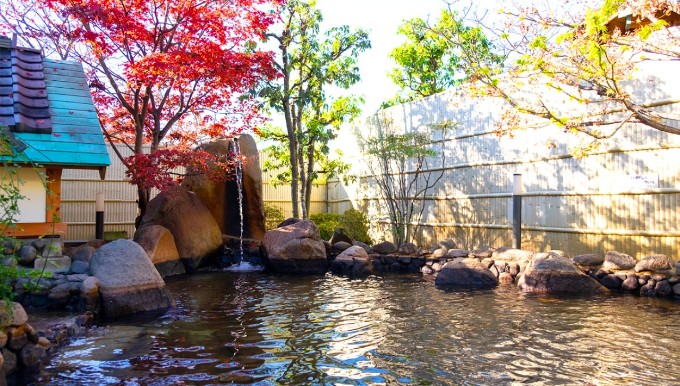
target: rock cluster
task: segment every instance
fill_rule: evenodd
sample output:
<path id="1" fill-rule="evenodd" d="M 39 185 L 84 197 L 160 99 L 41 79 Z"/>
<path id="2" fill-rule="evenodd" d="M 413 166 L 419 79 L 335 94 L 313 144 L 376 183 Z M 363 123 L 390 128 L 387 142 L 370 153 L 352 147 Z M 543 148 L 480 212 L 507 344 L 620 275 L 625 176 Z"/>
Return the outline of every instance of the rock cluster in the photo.
<path id="1" fill-rule="evenodd" d="M 28 322 L 28 317 L 23 307 L 17 303 L 8 304 L 0 301 L 0 320 L 5 327 L 0 332 L 0 366 L 8 384 L 28 384 L 32 382 L 31 376 L 37 374 L 41 359 L 46 353 L 51 344 L 49 340 L 37 332 Z"/>

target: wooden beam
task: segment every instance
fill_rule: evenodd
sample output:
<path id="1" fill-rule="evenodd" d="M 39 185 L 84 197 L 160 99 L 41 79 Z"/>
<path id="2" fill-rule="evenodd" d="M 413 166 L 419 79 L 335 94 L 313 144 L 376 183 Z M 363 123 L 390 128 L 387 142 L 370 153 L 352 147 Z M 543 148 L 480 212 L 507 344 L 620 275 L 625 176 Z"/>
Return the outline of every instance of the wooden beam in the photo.
<path id="1" fill-rule="evenodd" d="M 48 167 L 46 170 L 47 179 L 46 184 L 47 191 L 46 200 L 46 215 L 45 220 L 49 223 L 56 221 L 59 222 L 61 217 L 61 184 L 62 168 L 54 168 Z"/>
<path id="2" fill-rule="evenodd" d="M 58 235 L 64 238 L 67 232 L 67 223 L 56 222 L 58 223 L 22 223 L 16 224 L 16 228 L 8 228 L 5 236 L 21 238 L 39 237 L 51 235 Z"/>

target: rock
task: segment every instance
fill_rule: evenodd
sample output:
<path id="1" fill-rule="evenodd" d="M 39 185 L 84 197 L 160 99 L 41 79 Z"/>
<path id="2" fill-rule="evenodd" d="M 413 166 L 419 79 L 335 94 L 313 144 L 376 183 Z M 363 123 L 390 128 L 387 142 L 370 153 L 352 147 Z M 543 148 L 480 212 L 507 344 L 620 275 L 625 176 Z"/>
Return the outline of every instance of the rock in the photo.
<path id="1" fill-rule="evenodd" d="M 90 311 L 94 311 L 98 309 L 99 305 L 99 282 L 97 278 L 93 276 L 90 276 L 81 283 L 80 291 L 80 295 L 85 301 L 86 310 Z"/>
<path id="2" fill-rule="evenodd" d="M 270 268 L 277 272 L 286 273 L 322 273 L 326 271 L 328 264 L 326 257 L 326 251 L 317 226 L 312 221 L 305 220 L 269 231 L 265 235 L 263 243 Z"/>
<path id="3" fill-rule="evenodd" d="M 89 263 L 93 254 L 95 253 L 96 249 L 93 247 L 88 245 L 84 245 L 83 247 L 77 249 L 77 250 L 74 254 L 73 252 L 72 260 L 76 261 L 80 261 Z"/>
<path id="4" fill-rule="evenodd" d="M 460 288 L 491 288 L 498 285 L 498 280 L 490 270 L 477 259 L 470 258 L 452 261 L 446 263 L 436 277 L 435 282 L 436 286 L 448 286 Z"/>
<path id="5" fill-rule="evenodd" d="M 602 285 L 611 290 L 619 290 L 622 282 L 616 275 L 610 274 L 603 277 L 600 282 Z"/>
<path id="6" fill-rule="evenodd" d="M 451 249 L 455 249 L 457 248 L 457 244 L 451 239 L 447 239 L 440 241 L 438 244 L 439 247 L 447 250 Z"/>
<path id="7" fill-rule="evenodd" d="M 300 219 L 291 217 L 284 220 L 280 223 L 278 224 L 277 228 L 279 228 L 294 224 L 299 222 L 303 220 Z"/>
<path id="8" fill-rule="evenodd" d="M 492 252 L 491 258 L 497 261 L 526 261 L 530 260 L 533 256 L 534 252 L 529 251 L 525 250 L 508 248 L 499 248 Z"/>
<path id="9" fill-rule="evenodd" d="M 5 330 L 8 336 L 8 341 L 6 347 L 16 352 L 22 348 L 22 347 L 28 343 L 28 339 L 25 333 L 23 326 L 19 326 L 17 327 L 9 327 Z"/>
<path id="10" fill-rule="evenodd" d="M 161 276 L 164 277 L 186 273 L 184 267 L 181 262 L 179 253 L 172 233 L 166 228 L 160 225 L 150 225 L 141 228 L 134 234 L 134 241 L 138 243 L 144 249 Z"/>
<path id="11" fill-rule="evenodd" d="M 656 282 L 653 280 L 649 280 L 645 285 L 641 286 L 640 291 L 640 296 L 645 296 L 652 297 L 656 296 L 656 288 L 655 290 Z"/>
<path id="12" fill-rule="evenodd" d="M 249 134 L 241 134 L 237 139 L 217 139 L 200 145 L 197 149 L 217 156 L 220 161 L 231 159 L 231 155 L 237 153 L 236 144 L 238 144 L 238 152 L 245 160 L 242 165 L 242 199 L 243 221 L 243 238 L 262 240 L 265 233 L 264 202 L 262 192 L 262 174 L 259 162 L 259 154 L 254 139 Z M 185 178 L 182 183 L 183 187 L 195 193 L 199 200 L 205 204 L 219 228 L 220 234 L 224 234 L 238 237 L 241 231 L 240 226 L 241 221 L 238 202 L 239 192 L 236 180 L 218 181 L 209 178 L 203 173 L 196 173 Z M 184 257 L 179 246 L 180 256 Z M 177 236 L 173 230 L 173 235 Z"/>
<path id="13" fill-rule="evenodd" d="M 430 275 L 434 274 L 434 270 L 429 266 L 425 266 L 421 267 L 421 273 L 425 275 Z"/>
<path id="14" fill-rule="evenodd" d="M 418 247 L 415 244 L 411 243 L 405 243 L 401 245 L 397 248 L 397 253 L 403 255 L 407 255 L 412 256 L 417 255 L 418 251 Z"/>
<path id="15" fill-rule="evenodd" d="M 491 258 L 493 254 L 493 250 L 486 248 L 488 249 L 477 249 L 470 252 L 470 257 L 474 257 L 480 259 L 482 259 Z"/>
<path id="16" fill-rule="evenodd" d="M 23 327 L 24 327 L 24 331 L 26 335 L 29 342 L 35 344 L 37 344 L 39 339 L 39 334 L 35 328 L 30 325 L 30 324 L 26 323 Z"/>
<path id="17" fill-rule="evenodd" d="M 393 253 L 397 251 L 397 248 L 394 243 L 388 241 L 384 241 L 377 244 L 373 245 L 372 249 L 374 253 L 383 254 L 389 254 Z"/>
<path id="18" fill-rule="evenodd" d="M 443 264 L 439 262 L 435 262 L 434 264 L 433 262 L 432 269 L 436 272 L 440 272 L 442 268 Z"/>
<path id="19" fill-rule="evenodd" d="M 369 254 L 373 253 L 371 247 L 367 245 L 367 244 L 360 241 L 355 241 L 351 245 L 363 247 L 362 248 Z"/>
<path id="20" fill-rule="evenodd" d="M 577 264 L 584 266 L 598 266 L 604 263 L 604 258 L 600 255 L 596 254 L 584 254 L 576 256 L 571 259 Z"/>
<path id="21" fill-rule="evenodd" d="M 670 258 L 665 255 L 658 254 L 645 257 L 636 264 L 634 268 L 636 272 L 647 271 L 666 271 L 671 270 L 673 266 Z"/>
<path id="22" fill-rule="evenodd" d="M 375 271 L 372 262 L 365 250 L 359 246 L 351 246 L 336 257 L 331 266 L 331 271 L 337 274 L 346 275 L 352 277 L 362 277 L 374 274 Z"/>
<path id="23" fill-rule="evenodd" d="M 673 293 L 673 289 L 671 285 L 668 280 L 661 280 L 663 281 L 658 281 L 655 286 L 655 291 L 657 296 L 662 297 L 667 297 L 672 295 Z"/>
<path id="24" fill-rule="evenodd" d="M 20 303 L 12 302 L 11 310 L 4 301 L 0 301 L 0 324 L 12 326 L 17 327 L 23 325 L 28 322 L 28 316 L 24 308 Z"/>
<path id="25" fill-rule="evenodd" d="M 4 331 L 0 331 L 0 348 L 4 347 L 6 344 L 8 340 L 8 336 L 7 335 Z"/>
<path id="26" fill-rule="evenodd" d="M 466 257 L 470 254 L 468 250 L 460 249 L 449 249 L 447 252 L 446 257 L 453 258 L 459 258 Z"/>
<path id="27" fill-rule="evenodd" d="M 35 270 L 53 273 L 66 273 L 70 271 L 71 267 L 71 258 L 68 256 L 52 256 L 54 257 L 45 258 L 39 257 L 34 260 L 34 268 Z"/>
<path id="28" fill-rule="evenodd" d="M 604 262 L 602 268 L 606 270 L 626 270 L 634 268 L 637 262 L 637 260 L 631 256 L 626 254 L 615 251 L 610 251 L 605 254 Z"/>
<path id="29" fill-rule="evenodd" d="M 49 300 L 53 303 L 60 308 L 64 306 L 68 303 L 70 297 L 71 291 L 71 287 L 69 283 L 65 283 L 56 286 L 49 291 L 48 296 Z"/>
<path id="30" fill-rule="evenodd" d="M 78 274 L 85 274 L 89 273 L 89 263 L 88 263 L 84 261 L 73 261 L 71 265 L 70 272 Z"/>
<path id="31" fill-rule="evenodd" d="M 409 256 L 399 256 L 397 259 L 398 262 L 403 265 L 407 265 L 411 264 L 412 260 L 413 259 Z"/>
<path id="32" fill-rule="evenodd" d="M 436 259 L 440 258 L 445 257 L 448 252 L 448 250 L 444 248 L 439 248 L 434 250 L 431 256 L 431 258 Z"/>
<path id="33" fill-rule="evenodd" d="M 536 254 L 530 262 L 518 281 L 518 285 L 521 290 L 525 292 L 530 292 L 550 294 L 586 294 L 605 293 L 609 291 L 594 279 L 580 271 L 569 259 L 554 253 L 543 253 Z"/>
<path id="34" fill-rule="evenodd" d="M 19 252 L 19 262 L 23 265 L 28 266 L 32 265 L 37 256 L 37 251 L 35 247 L 31 245 L 24 245 Z"/>
<path id="35" fill-rule="evenodd" d="M 51 342 L 46 337 L 42 337 L 42 336 L 38 338 L 38 342 L 37 345 L 42 348 L 48 351 L 51 346 Z"/>
<path id="36" fill-rule="evenodd" d="M 506 266 L 506 272 L 510 274 L 510 275 L 514 277 L 518 275 L 520 272 L 520 265 L 516 262 L 508 262 Z"/>
<path id="37" fill-rule="evenodd" d="M 18 259 L 13 256 L 2 256 L 4 257 L 0 257 L 0 265 L 13 268 L 18 266 Z"/>
<path id="38" fill-rule="evenodd" d="M 676 284 L 672 287 L 673 291 L 676 296 L 680 296 L 680 283 L 679 283 L 677 284 Z"/>
<path id="39" fill-rule="evenodd" d="M 168 229 L 173 235 L 178 253 L 187 268 L 193 270 L 199 268 L 206 258 L 214 256 L 222 251 L 222 236 L 219 226 L 208 209 L 198 198 L 195 194 L 182 188 L 166 192 L 162 192 L 149 202 L 147 212 L 142 219 L 135 236 L 138 240 L 137 232 L 146 232 L 140 229 L 152 225 L 161 225 Z"/>
<path id="40" fill-rule="evenodd" d="M 102 312 L 105 318 L 114 318 L 143 311 L 162 310 L 170 307 L 174 304 L 171 296 L 166 288 L 165 283 L 142 247 L 131 240 L 119 239 L 102 246 L 93 256 L 90 265 L 91 272 L 98 279 L 102 302 Z M 89 279 L 82 282 L 84 286 Z"/>
<path id="41" fill-rule="evenodd" d="M 636 276 L 634 275 L 628 275 L 626 279 L 622 282 L 621 286 L 621 290 L 631 292 L 636 291 L 639 287 L 638 281 Z"/>
<path id="42" fill-rule="evenodd" d="M 2 372 L 5 376 L 10 375 L 15 373 L 17 369 L 17 357 L 15 353 L 6 348 L 2 348 L 0 352 L 1 352 L 4 362 L 2 366 Z"/>
<path id="43" fill-rule="evenodd" d="M 489 268 L 493 265 L 494 265 L 494 260 L 490 258 L 485 258 L 481 260 L 482 265 L 483 264 Z"/>
<path id="44" fill-rule="evenodd" d="M 500 273 L 498 279 L 500 284 L 511 284 L 514 282 L 514 278 L 513 277 L 510 273 L 506 272 L 502 272 L 504 273 Z"/>
<path id="45" fill-rule="evenodd" d="M 342 228 L 337 227 L 339 228 L 335 228 L 332 236 L 330 240 L 331 245 L 338 243 L 336 242 L 345 242 L 349 244 L 351 246 L 353 242 L 351 238 L 345 234 L 345 230 Z"/>
<path id="46" fill-rule="evenodd" d="M 28 368 L 32 367 L 40 362 L 40 360 L 45 354 L 45 349 L 33 343 L 29 343 L 24 346 L 20 349 L 18 356 L 19 363 L 25 367 Z"/>
<path id="47" fill-rule="evenodd" d="M 353 246 L 351 244 L 344 241 L 340 241 L 333 244 L 332 243 L 332 248 L 333 250 L 341 252 Z"/>

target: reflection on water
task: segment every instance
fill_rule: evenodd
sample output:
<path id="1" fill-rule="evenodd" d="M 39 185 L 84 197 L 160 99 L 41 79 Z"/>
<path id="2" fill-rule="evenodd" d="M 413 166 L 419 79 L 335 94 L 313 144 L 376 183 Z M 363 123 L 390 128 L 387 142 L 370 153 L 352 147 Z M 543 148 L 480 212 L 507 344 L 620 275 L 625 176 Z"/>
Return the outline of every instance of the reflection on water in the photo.
<path id="1" fill-rule="evenodd" d="M 284 277 L 251 273 L 223 272 L 188 276 L 168 281 L 168 285 L 178 301 L 179 306 L 161 317 L 126 321 L 101 327 L 48 359 L 39 384 L 52 385 L 97 384 L 154 385 L 181 384 L 421 384 L 500 384 L 525 383 L 572 384 L 674 384 L 680 379 L 680 350 L 674 336 L 680 317 L 680 302 L 620 295 L 593 299 L 552 298 L 524 295 L 511 286 L 488 291 L 442 291 L 417 276 L 396 275 L 355 281 L 329 275 L 322 277 Z"/>

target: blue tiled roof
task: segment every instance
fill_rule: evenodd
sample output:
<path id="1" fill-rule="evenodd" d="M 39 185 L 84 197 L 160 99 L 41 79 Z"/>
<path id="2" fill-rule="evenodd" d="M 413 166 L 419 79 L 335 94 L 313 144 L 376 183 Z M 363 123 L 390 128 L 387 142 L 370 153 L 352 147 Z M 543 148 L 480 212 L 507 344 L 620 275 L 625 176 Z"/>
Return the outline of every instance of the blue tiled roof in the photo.
<path id="1" fill-rule="evenodd" d="M 25 145 L 25 150 L 21 153 L 15 152 L 13 157 L 5 155 L 0 156 L 0 162 L 27 160 L 45 166 L 55 165 L 74 168 L 102 169 L 111 164 L 93 102 L 81 64 L 77 62 L 59 61 L 44 59 L 42 63 L 48 103 L 49 118 L 51 125 L 51 133 L 44 133 L 45 130 L 24 130 L 16 127 L 11 134 L 15 139 Z M 19 95 L 14 95 L 14 114 L 16 122 L 24 118 L 19 115 L 26 110 L 26 101 L 21 101 Z M 22 78 L 18 83 L 15 79 L 13 86 L 13 94 L 19 94 L 17 90 L 26 80 Z M 38 124 L 44 124 L 45 120 L 39 119 Z M 8 49 L 0 45 L 0 50 Z M 27 103 L 35 104 L 33 100 Z"/>

